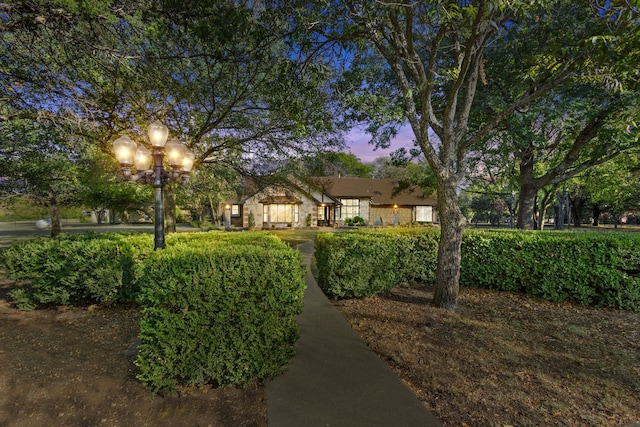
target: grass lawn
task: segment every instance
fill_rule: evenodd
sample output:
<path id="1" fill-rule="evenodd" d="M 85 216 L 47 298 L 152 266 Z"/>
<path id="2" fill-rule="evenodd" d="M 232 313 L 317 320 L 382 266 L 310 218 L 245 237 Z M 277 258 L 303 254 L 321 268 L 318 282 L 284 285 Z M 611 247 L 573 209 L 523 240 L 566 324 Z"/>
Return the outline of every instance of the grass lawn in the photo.
<path id="1" fill-rule="evenodd" d="M 314 240 L 318 230 L 306 229 L 281 229 L 275 230 L 276 229 L 268 231 L 271 233 L 277 235 L 281 239 L 291 246 L 295 246 L 302 243 Z"/>

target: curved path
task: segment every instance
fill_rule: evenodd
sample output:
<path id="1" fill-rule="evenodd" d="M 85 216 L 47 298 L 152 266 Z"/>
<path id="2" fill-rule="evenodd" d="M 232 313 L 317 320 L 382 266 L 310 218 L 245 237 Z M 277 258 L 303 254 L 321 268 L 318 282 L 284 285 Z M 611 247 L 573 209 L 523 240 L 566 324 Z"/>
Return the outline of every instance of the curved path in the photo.
<path id="1" fill-rule="evenodd" d="M 296 344 L 296 355 L 289 363 L 288 370 L 282 375 L 267 383 L 268 427 L 434 427 L 442 425 L 362 340 L 320 290 L 312 273 L 308 271 L 305 280 L 307 287 L 304 298 L 304 308 L 298 319 L 300 338 Z M 314 248 L 313 241 L 299 246 L 307 264 L 311 264 Z"/>

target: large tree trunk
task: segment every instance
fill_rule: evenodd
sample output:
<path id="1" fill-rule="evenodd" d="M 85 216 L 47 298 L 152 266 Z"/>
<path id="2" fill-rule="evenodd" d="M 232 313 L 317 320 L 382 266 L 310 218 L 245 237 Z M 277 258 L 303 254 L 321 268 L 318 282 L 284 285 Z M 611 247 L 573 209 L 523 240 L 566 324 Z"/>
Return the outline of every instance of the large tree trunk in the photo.
<path id="1" fill-rule="evenodd" d="M 534 220 L 536 204 L 536 197 L 538 189 L 533 186 L 529 183 L 525 183 L 521 181 L 521 188 L 519 196 L 519 203 L 518 201 L 519 208 L 517 220 L 517 228 L 522 229 L 528 229 L 532 230 L 536 228 Z"/>
<path id="2" fill-rule="evenodd" d="M 176 211 L 175 188 L 172 186 L 166 186 L 164 189 L 163 199 L 164 203 L 164 224 L 166 233 L 176 233 Z"/>
<path id="3" fill-rule="evenodd" d="M 520 187 L 519 200 L 518 202 L 519 208 L 517 220 L 517 228 L 522 229 L 535 229 L 535 224 L 534 220 L 536 203 L 536 197 L 538 190 L 534 176 L 534 167 L 533 148 L 529 148 L 519 153 L 520 163 L 519 167 L 520 171 L 519 181 Z"/>
<path id="4" fill-rule="evenodd" d="M 50 237 L 58 237 L 61 233 L 61 223 L 59 213 L 59 207 L 58 202 L 56 197 L 52 195 L 49 198 L 49 210 L 51 218 L 51 232 Z"/>
<path id="5" fill-rule="evenodd" d="M 598 226 L 599 224 L 599 220 L 601 212 L 599 205 L 595 204 L 593 204 L 592 217 L 593 215 L 593 226 Z"/>
<path id="6" fill-rule="evenodd" d="M 564 223 L 566 210 L 564 193 L 559 192 L 556 194 L 557 200 L 557 212 L 555 220 L 555 229 L 560 230 L 564 230 Z"/>
<path id="7" fill-rule="evenodd" d="M 569 200 L 572 207 L 570 211 L 573 222 L 574 227 L 581 227 L 582 214 L 584 206 L 585 199 L 581 197 L 570 198 L 570 196 Z"/>
<path id="8" fill-rule="evenodd" d="M 457 182 L 452 179 L 438 179 L 437 188 L 439 213 L 441 230 L 438 251 L 438 259 L 436 273 L 436 284 L 434 296 L 434 302 L 436 306 L 450 310 L 455 309 L 459 288 L 461 257 L 461 246 L 464 227 L 466 220 L 459 207 L 457 192 Z"/>

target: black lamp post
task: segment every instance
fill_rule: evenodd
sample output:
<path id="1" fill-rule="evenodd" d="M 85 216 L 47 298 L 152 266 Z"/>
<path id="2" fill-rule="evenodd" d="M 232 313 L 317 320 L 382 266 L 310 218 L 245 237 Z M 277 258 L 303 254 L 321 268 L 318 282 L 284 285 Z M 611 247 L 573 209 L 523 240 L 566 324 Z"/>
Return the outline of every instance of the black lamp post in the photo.
<path id="1" fill-rule="evenodd" d="M 153 153 L 143 146 L 139 146 L 127 136 L 123 136 L 114 141 L 113 145 L 116 157 L 121 166 L 122 175 L 128 180 L 151 184 L 154 188 L 155 197 L 154 250 L 165 248 L 164 231 L 164 218 L 163 189 L 164 185 L 173 182 L 187 183 L 189 179 L 189 175 L 194 163 L 194 154 L 182 142 L 175 138 L 168 141 L 168 128 L 160 122 L 156 121 L 148 126 L 148 135 Z M 164 163 L 166 157 L 171 170 L 165 170 Z M 136 173 L 132 173 L 132 166 L 135 166 Z"/>

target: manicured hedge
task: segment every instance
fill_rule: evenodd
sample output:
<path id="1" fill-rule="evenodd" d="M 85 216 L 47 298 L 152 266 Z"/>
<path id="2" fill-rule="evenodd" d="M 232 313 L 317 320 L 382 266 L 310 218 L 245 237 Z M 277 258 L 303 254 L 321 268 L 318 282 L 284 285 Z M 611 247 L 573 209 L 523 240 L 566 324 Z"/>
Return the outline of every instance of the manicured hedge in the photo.
<path id="1" fill-rule="evenodd" d="M 435 227 L 421 227 L 417 228 L 387 228 L 380 229 L 374 232 L 394 238 L 396 242 L 397 260 L 396 268 L 399 274 L 398 279 L 398 284 L 402 286 L 412 286 L 419 283 L 432 283 L 435 279 L 435 274 L 437 263 L 437 256 L 439 236 L 439 229 Z"/>
<path id="2" fill-rule="evenodd" d="M 551 301 L 569 300 L 582 304 L 640 311 L 640 278 L 636 276 L 640 271 L 640 236 L 628 234 L 574 232 L 570 233 L 501 232 L 467 232 L 464 237 L 460 285 L 476 286 L 525 293 Z"/>
<path id="3" fill-rule="evenodd" d="M 481 232 L 466 230 L 463 239 L 461 276 L 460 283 L 464 286 L 474 286 L 525 293 L 552 301 L 570 300 L 582 304 L 640 311 L 640 236 L 632 233 L 626 234 L 613 233 L 492 231 Z M 438 234 L 437 229 L 383 229 L 340 233 L 317 234 L 316 243 L 316 255 L 319 285 L 329 296 L 337 298 L 370 296 L 385 293 L 396 286 L 435 280 Z"/>
<path id="4" fill-rule="evenodd" d="M 284 248 L 289 247 L 281 241 L 276 235 L 265 232 L 236 232 L 232 233 L 213 230 L 215 231 L 187 233 L 173 233 L 166 236 L 166 245 L 168 250 L 174 250 L 180 247 L 194 247 L 194 245 L 202 246 L 219 245 L 230 245 L 234 246 L 243 245 L 249 245 L 265 247 Z"/>
<path id="5" fill-rule="evenodd" d="M 26 309 L 49 305 L 136 301 L 143 305 L 141 324 L 139 354 L 136 363 L 140 369 L 139 379 L 149 388 L 155 391 L 171 389 L 177 385 L 211 383 L 217 385 L 242 384 L 271 377 L 283 371 L 294 350 L 293 346 L 298 336 L 296 317 L 302 310 L 304 286 L 304 269 L 299 252 L 292 249 L 274 235 L 258 232 L 236 233 L 210 232 L 167 235 L 167 249 L 153 252 L 153 236 L 146 234 L 104 234 L 70 235 L 55 239 L 41 238 L 14 245 L 3 253 L 2 260 L 10 277 L 19 280 L 29 280 L 31 285 L 14 290 L 16 301 Z"/>
<path id="6" fill-rule="evenodd" d="M 59 239 L 39 238 L 19 243 L 2 252 L 2 262 L 9 278 L 20 281 L 25 280 L 30 284 L 16 289 L 10 294 L 21 309 L 31 309 L 54 305 L 72 305 L 94 303 L 112 303 L 133 299 L 136 293 L 136 268 L 135 257 L 136 251 L 125 235 L 109 234 L 91 234 L 87 235 L 75 235 Z"/>
<path id="7" fill-rule="evenodd" d="M 437 231 L 433 229 L 381 229 L 373 231 L 368 230 L 333 233 L 319 233 L 316 237 L 316 261 L 318 269 L 318 283 L 325 293 L 335 298 L 372 296 L 386 293 L 397 285 L 409 285 L 434 279 L 437 250 Z"/>
<path id="8" fill-rule="evenodd" d="M 139 355 L 136 362 L 141 372 L 138 377 L 147 387 L 155 391 L 171 389 L 178 385 L 210 383 L 221 386 L 243 384 L 272 377 L 283 371 L 294 350 L 293 346 L 298 336 L 296 318 L 302 309 L 304 287 L 303 270 L 300 253 L 289 248 L 277 238 L 260 233 L 234 233 L 235 237 L 222 236 L 214 243 L 199 238 L 176 238 L 166 250 L 153 253 L 145 263 L 145 271 L 141 283 L 144 314 L 141 324 Z"/>
<path id="9" fill-rule="evenodd" d="M 84 233 L 65 235 L 55 239 L 42 237 L 18 243 L 0 253 L 1 261 L 9 278 L 20 281 L 28 281 L 28 285 L 14 290 L 11 295 L 21 309 L 34 309 L 48 306 L 94 304 L 122 302 L 134 302 L 139 291 L 138 280 L 143 273 L 143 262 L 153 251 L 153 236 L 146 233 Z M 173 250 L 201 245 L 237 244 L 286 247 L 276 236 L 263 233 L 227 233 L 219 232 L 170 234 L 166 236 L 167 246 Z"/>
<path id="10" fill-rule="evenodd" d="M 397 264 L 397 245 L 395 239 L 388 236 L 350 232 L 320 234 L 316 235 L 315 254 L 318 271 L 318 284 L 325 293 L 335 298 L 369 296 L 388 292 L 398 281 L 398 271 L 389 267 Z"/>

